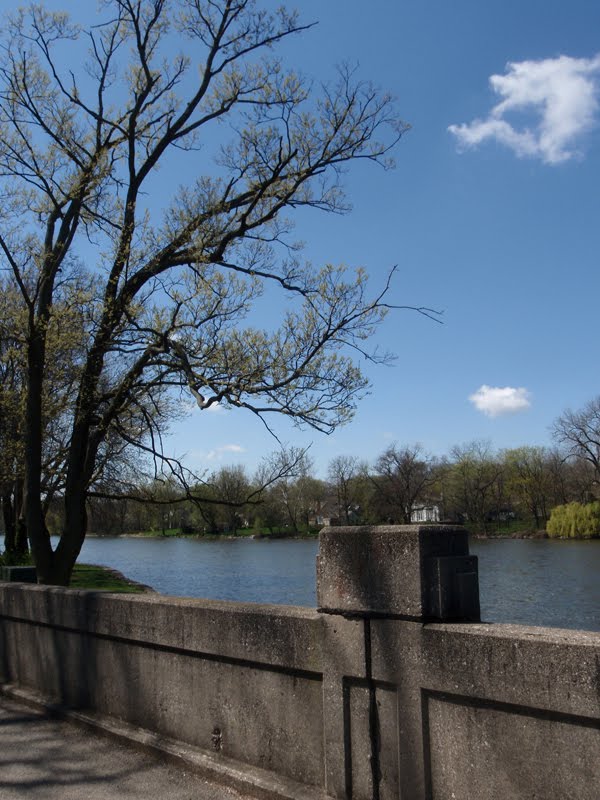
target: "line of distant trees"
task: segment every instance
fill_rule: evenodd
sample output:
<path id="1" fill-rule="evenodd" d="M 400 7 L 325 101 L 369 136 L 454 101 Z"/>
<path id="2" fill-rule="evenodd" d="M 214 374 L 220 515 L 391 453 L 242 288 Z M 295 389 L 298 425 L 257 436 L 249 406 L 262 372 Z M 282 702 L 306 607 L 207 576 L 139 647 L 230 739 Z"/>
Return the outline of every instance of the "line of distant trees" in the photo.
<path id="1" fill-rule="evenodd" d="M 564 447 L 525 446 L 496 452 L 487 441 L 476 441 L 453 447 L 449 455 L 439 458 L 427 453 L 420 444 L 388 446 L 371 465 L 351 455 L 339 456 L 331 460 L 326 479 L 315 478 L 311 460 L 304 454 L 294 475 L 280 478 L 265 489 L 262 474 L 250 475 L 242 465 L 221 467 L 208 477 L 202 493 L 205 502 L 190 502 L 173 479 L 156 480 L 140 487 L 140 498 L 152 496 L 156 502 L 149 503 L 133 499 L 91 498 L 89 502 L 90 530 L 113 534 L 153 530 L 158 532 L 178 529 L 185 533 L 228 533 L 245 527 L 264 532 L 294 534 L 332 524 L 404 524 L 417 521 L 446 521 L 464 523 L 478 531 L 491 533 L 508 528 L 517 521 L 534 530 L 544 530 L 553 508 L 572 502 L 586 504 L 598 499 L 598 469 L 591 459 Z M 59 506 L 49 513 L 49 529 L 60 530 Z"/>
<path id="2" fill-rule="evenodd" d="M 454 446 L 446 456 L 438 457 L 428 454 L 420 444 L 391 444 L 370 464 L 352 455 L 342 455 L 330 460 L 326 479 L 316 478 L 312 461 L 306 453 L 295 449 L 266 460 L 253 476 L 242 465 L 224 466 L 205 476 L 201 486 L 183 490 L 178 476 L 133 479 L 136 470 L 128 464 L 127 493 L 120 496 L 100 490 L 87 501 L 90 530 L 100 534 L 121 534 L 142 531 L 197 533 L 228 533 L 244 528 L 264 532 L 292 534 L 316 530 L 327 524 L 402 524 L 425 521 L 467 523 L 474 531 L 492 533 L 518 524 L 531 530 L 545 530 L 553 508 L 575 503 L 585 507 L 600 499 L 600 396 L 578 411 L 566 411 L 553 423 L 553 447 L 529 446 L 495 451 L 487 440 Z M 61 502 L 49 501 L 47 524 L 50 533 L 59 532 L 64 522 Z M 5 518 L 11 507 L 10 498 L 2 504 Z M 116 459 L 114 468 L 121 472 L 124 464 Z M 4 532 L 11 530 L 5 519 Z"/>

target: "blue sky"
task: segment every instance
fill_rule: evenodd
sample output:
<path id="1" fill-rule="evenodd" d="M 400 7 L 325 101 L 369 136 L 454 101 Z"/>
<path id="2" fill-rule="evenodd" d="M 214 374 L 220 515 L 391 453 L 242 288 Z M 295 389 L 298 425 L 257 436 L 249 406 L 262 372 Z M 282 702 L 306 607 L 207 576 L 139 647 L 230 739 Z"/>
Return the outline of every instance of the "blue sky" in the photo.
<path id="1" fill-rule="evenodd" d="M 421 443 L 428 452 L 443 456 L 455 444 L 484 438 L 497 448 L 550 443 L 549 424 L 566 407 L 577 408 L 600 392 L 596 322 L 600 290 L 600 3 L 594 0 L 401 0 L 302 0 L 296 4 L 305 20 L 320 24 L 282 49 L 284 60 L 319 80 L 333 77 L 337 62 L 358 62 L 360 75 L 396 95 L 399 113 L 412 127 L 397 148 L 393 172 L 360 163 L 347 177 L 346 188 L 354 210 L 343 218 L 310 211 L 297 221 L 296 236 L 306 242 L 306 256 L 316 264 L 331 262 L 367 267 L 376 289 L 392 265 L 399 265 L 390 300 L 401 305 L 427 306 L 443 311 L 442 326 L 408 311 L 391 312 L 376 339 L 398 356 L 393 367 L 364 367 L 372 382 L 371 394 L 361 402 L 353 422 L 328 437 L 279 423 L 275 427 L 282 441 L 310 446 L 316 474 L 325 476 L 331 457 L 350 453 L 370 462 L 390 443 Z M 213 469 L 225 463 L 244 463 L 251 471 L 275 443 L 258 420 L 241 411 L 195 412 L 174 427 L 169 447 L 196 469 Z M 77 8 L 75 2 L 52 2 L 53 7 Z"/>
<path id="2" fill-rule="evenodd" d="M 328 437 L 279 425 L 277 431 L 286 442 L 311 445 L 316 472 L 324 477 L 330 458 L 349 453 L 371 462 L 388 444 L 421 442 L 427 450 L 441 456 L 454 445 L 483 437 L 497 448 L 550 443 L 549 424 L 566 407 L 578 407 L 600 392 L 596 319 L 600 288 L 600 117 L 599 102 L 600 4 L 592 0 L 570 2 L 423 0 L 405 2 L 341 0 L 305 0 L 298 6 L 307 20 L 319 20 L 319 25 L 288 47 L 288 59 L 316 77 L 331 75 L 336 62 L 358 60 L 361 74 L 395 94 L 401 115 L 413 126 L 396 151 L 397 168 L 389 172 L 361 165 L 348 176 L 346 187 L 354 209 L 346 218 L 310 213 L 296 228 L 311 260 L 367 266 L 375 287 L 392 264 L 399 267 L 392 298 L 399 304 L 426 305 L 443 311 L 443 326 L 405 311 L 389 315 L 377 338 L 398 356 L 394 366 L 367 369 L 372 381 L 371 395 L 362 401 L 353 422 Z M 212 415 L 208 425 L 198 412 L 179 428 L 172 442 L 179 452 L 187 451 L 197 466 L 237 462 L 252 466 L 272 445 L 259 422 L 238 411 Z M 487 139 L 476 119 L 497 131 Z M 451 133 L 448 127 L 463 125 L 462 133 Z"/>

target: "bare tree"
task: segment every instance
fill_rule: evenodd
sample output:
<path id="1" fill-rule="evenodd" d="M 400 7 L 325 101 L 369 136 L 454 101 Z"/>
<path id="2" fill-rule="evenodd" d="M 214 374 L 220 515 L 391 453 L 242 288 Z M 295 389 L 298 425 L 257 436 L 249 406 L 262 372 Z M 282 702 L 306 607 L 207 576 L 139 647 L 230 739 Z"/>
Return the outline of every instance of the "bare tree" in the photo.
<path id="1" fill-rule="evenodd" d="M 298 532 L 302 524 L 307 525 L 309 501 L 308 497 L 312 479 L 309 477 L 314 468 L 313 464 L 306 452 L 292 448 L 291 456 L 296 459 L 296 467 L 293 474 L 283 477 L 274 484 L 273 489 L 274 500 L 276 498 L 281 509 L 286 525 L 289 525 L 294 532 Z M 264 483 L 264 478 L 258 482 Z"/>
<path id="2" fill-rule="evenodd" d="M 386 164 L 390 149 L 405 130 L 389 99 L 342 67 L 336 82 L 318 87 L 282 66 L 271 52 L 280 42 L 307 29 L 292 11 L 266 12 L 253 0 L 110 0 L 101 5 L 106 19 L 85 32 L 62 13 L 51 13 L 36 5 L 17 12 L 7 25 L 0 63 L 0 189 L 3 205 L 0 238 L 2 268 L 10 274 L 25 315 L 26 362 L 24 516 L 40 582 L 66 584 L 86 534 L 86 499 L 112 446 L 137 447 L 152 458 L 164 459 L 161 440 L 174 392 L 189 392 L 203 411 L 218 403 L 248 410 L 266 420 L 276 412 L 325 432 L 348 419 L 367 382 L 345 351 L 349 347 L 371 357 L 363 343 L 386 312 L 385 287 L 374 297 L 368 296 L 364 271 L 352 276 L 338 266 L 315 269 L 303 264 L 288 238 L 290 224 L 286 213 L 303 206 L 335 212 L 347 209 L 339 179 L 345 166 L 359 158 Z M 43 457 L 50 445 L 44 430 L 44 401 L 50 370 L 48 342 L 58 288 L 70 285 L 77 270 L 85 272 L 96 289 L 86 305 L 83 350 L 70 366 L 76 376 L 71 403 L 63 418 L 64 528 L 55 552 L 44 530 Z M 276 289 L 289 298 L 278 327 L 260 330 L 243 322 L 257 297 Z M 171 201 L 157 171 L 174 169 L 187 158 L 188 183 L 178 188 Z M 198 155 L 217 125 L 221 144 L 213 162 Z M 69 69 L 69 63 L 79 63 L 81 42 L 87 40 L 89 56 L 84 70 Z M 168 470 L 183 476 L 181 464 L 162 460 Z"/>
<path id="3" fill-rule="evenodd" d="M 251 491 L 250 482 L 243 465 L 222 466 L 210 482 L 214 487 L 216 497 L 223 502 L 218 506 L 219 516 L 225 531 L 235 532 L 238 527 L 242 527 L 244 523 L 244 503 Z"/>
<path id="4" fill-rule="evenodd" d="M 485 441 L 474 441 L 465 445 L 453 447 L 451 453 L 452 462 L 449 468 L 446 483 L 447 495 L 454 512 L 464 516 L 481 530 L 486 530 L 488 519 L 491 513 L 500 511 L 503 499 L 503 467 L 491 449 L 491 445 Z"/>
<path id="5" fill-rule="evenodd" d="M 375 466 L 376 501 L 379 507 L 379 513 L 389 521 L 400 521 L 406 524 L 411 523 L 411 515 L 414 505 L 426 499 L 427 493 L 436 481 L 435 460 L 425 453 L 421 445 L 417 444 L 400 448 L 394 443 L 378 457 Z"/>
<path id="6" fill-rule="evenodd" d="M 502 455 L 505 469 L 505 478 L 508 490 L 529 516 L 533 517 L 537 529 L 544 528 L 548 519 L 550 509 L 552 482 L 552 467 L 549 453 L 545 447 L 524 446 L 505 451 Z"/>
<path id="7" fill-rule="evenodd" d="M 356 509 L 358 499 L 357 488 L 357 480 L 359 476 L 361 466 L 357 457 L 342 455 L 331 460 L 328 469 L 328 476 L 337 497 L 338 516 L 346 525 L 350 524 L 353 513 Z"/>
<path id="8" fill-rule="evenodd" d="M 589 401 L 580 411 L 566 410 L 554 423 L 552 428 L 553 436 L 558 443 L 566 448 L 571 456 L 587 461 L 594 469 L 596 484 L 600 483 L 600 396 Z"/>

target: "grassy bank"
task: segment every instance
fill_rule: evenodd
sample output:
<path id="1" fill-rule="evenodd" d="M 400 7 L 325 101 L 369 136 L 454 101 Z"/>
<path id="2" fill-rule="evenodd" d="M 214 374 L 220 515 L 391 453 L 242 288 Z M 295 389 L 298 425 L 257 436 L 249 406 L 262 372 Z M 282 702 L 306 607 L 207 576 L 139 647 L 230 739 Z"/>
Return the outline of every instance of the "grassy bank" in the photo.
<path id="1" fill-rule="evenodd" d="M 71 580 L 70 588 L 97 590 L 124 593 L 144 593 L 150 591 L 148 587 L 126 578 L 123 574 L 114 569 L 98 565 L 82 564 L 75 564 Z"/>
<path id="2" fill-rule="evenodd" d="M 105 566 L 77 563 L 74 568 L 71 579 L 70 588 L 84 589 L 126 593 L 143 593 L 153 591 L 148 587 L 129 579 L 117 570 Z M 16 558 L 0 553 L 0 566 L 33 566 L 33 561 L 29 555 Z"/>

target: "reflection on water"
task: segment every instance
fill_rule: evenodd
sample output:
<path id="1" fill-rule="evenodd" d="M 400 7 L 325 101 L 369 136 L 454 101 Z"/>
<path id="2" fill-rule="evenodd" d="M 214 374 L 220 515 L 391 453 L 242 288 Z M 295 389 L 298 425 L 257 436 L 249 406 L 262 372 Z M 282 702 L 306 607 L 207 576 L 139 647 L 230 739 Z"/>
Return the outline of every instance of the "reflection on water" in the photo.
<path id="1" fill-rule="evenodd" d="M 115 567 L 133 579 L 149 585 L 164 594 L 255 602 L 315 606 L 316 602 L 315 587 L 315 558 L 318 548 L 317 541 L 247 540 L 204 541 L 191 539 L 112 538 L 86 539 L 80 560 Z M 473 540 L 470 551 L 479 557 L 482 618 L 488 621 L 600 630 L 600 541 L 494 540 Z"/>

